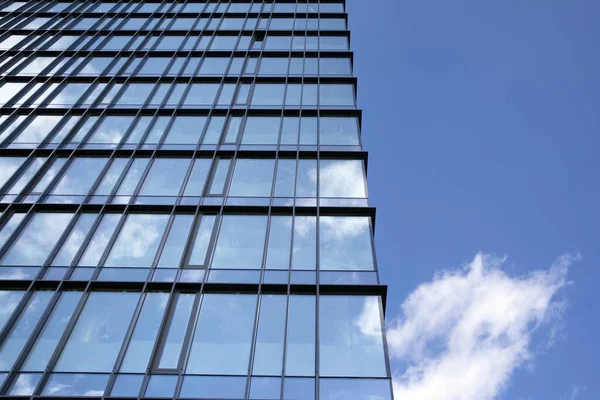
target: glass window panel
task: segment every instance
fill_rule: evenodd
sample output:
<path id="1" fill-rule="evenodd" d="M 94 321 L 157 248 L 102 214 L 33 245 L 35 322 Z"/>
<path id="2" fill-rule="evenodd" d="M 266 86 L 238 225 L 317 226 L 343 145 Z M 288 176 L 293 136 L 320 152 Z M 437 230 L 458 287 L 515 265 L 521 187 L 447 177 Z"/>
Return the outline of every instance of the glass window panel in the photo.
<path id="1" fill-rule="evenodd" d="M 283 84 L 262 84 L 258 83 L 260 84 L 255 84 L 254 91 L 252 99 L 252 105 L 265 106 L 282 106 L 284 97 L 285 85 Z"/>
<path id="2" fill-rule="evenodd" d="M 218 195 L 222 194 L 229 169 L 231 161 L 230 159 L 217 159 L 217 165 L 214 172 L 209 193 L 211 194 Z"/>
<path id="3" fill-rule="evenodd" d="M 37 115 L 29 124 L 14 140 L 15 143 L 28 143 L 37 144 L 42 142 L 52 131 L 63 117 L 61 116 L 51 116 Z"/>
<path id="4" fill-rule="evenodd" d="M 242 117 L 230 117 L 228 126 L 227 127 L 227 131 L 224 139 L 224 143 L 236 143 L 237 139 L 243 119 Z"/>
<path id="5" fill-rule="evenodd" d="M 199 141 L 208 117 L 200 116 L 177 116 L 164 142 L 170 144 L 197 144 Z"/>
<path id="6" fill-rule="evenodd" d="M 145 375 L 134 375 L 122 374 L 117 376 L 115 383 L 111 391 L 111 396 L 136 397 L 139 395 L 140 389 Z"/>
<path id="7" fill-rule="evenodd" d="M 36 291 L 33 295 L 25 309 L 15 324 L 11 328 L 10 333 L 4 342 L 0 350 L 0 370 L 6 371 L 10 370 L 36 325 L 54 293 L 53 291 Z"/>
<path id="8" fill-rule="evenodd" d="M 188 180 L 184 194 L 184 196 L 202 196 L 203 191 L 210 168 L 212 161 L 211 159 L 206 159 L 198 158 L 194 160 L 194 166 Z"/>
<path id="9" fill-rule="evenodd" d="M 149 172 L 138 195 L 146 195 L 177 196 L 179 193 L 190 163 L 190 159 L 178 158 L 156 158 L 152 164 Z"/>
<path id="10" fill-rule="evenodd" d="M 0 157 L 0 188 L 9 180 L 26 159 L 26 157 Z"/>
<path id="11" fill-rule="evenodd" d="M 149 158 L 136 158 L 131 165 L 116 194 L 119 195 L 129 195 L 133 194 L 143 173 L 144 172 L 149 161 Z"/>
<path id="12" fill-rule="evenodd" d="M 281 378 L 254 377 L 251 382 L 250 393 L 250 400 L 275 399 L 280 399 L 281 382 Z"/>
<path id="13" fill-rule="evenodd" d="M 145 144 L 157 144 L 160 140 L 164 134 L 164 133 L 167 128 L 170 121 L 171 117 L 160 116 L 156 119 L 145 140 Z"/>
<path id="14" fill-rule="evenodd" d="M 317 160 L 312 160 L 302 159 L 298 161 L 298 170 L 296 188 L 296 197 L 316 197 L 317 191 Z"/>
<path id="15" fill-rule="evenodd" d="M 358 122 L 356 117 L 320 117 L 320 145 L 360 145 L 359 141 Z"/>
<path id="16" fill-rule="evenodd" d="M 271 159 L 237 159 L 229 193 L 230 196 L 265 197 L 270 197 L 272 189 L 275 160 Z"/>
<path id="17" fill-rule="evenodd" d="M 152 121 L 153 117 L 147 116 L 141 116 L 137 121 L 134 127 L 130 133 L 124 143 L 131 144 L 138 144 L 148 129 L 149 126 Z"/>
<path id="18" fill-rule="evenodd" d="M 374 270 L 374 265 L 373 260 L 369 217 L 320 217 L 320 269 L 325 270 Z"/>
<path id="19" fill-rule="evenodd" d="M 382 400 L 392 400 L 390 381 L 387 379 L 320 379 L 319 384 L 319 393 L 320 399 L 334 399 L 357 400 L 371 399 Z"/>
<path id="20" fill-rule="evenodd" d="M 315 325 L 316 321 L 315 308 L 315 296 L 301 295 L 291 295 L 289 298 L 289 311 L 287 332 L 286 355 L 286 364 L 285 369 L 287 375 L 306 376 L 314 376 L 315 372 Z"/>
<path id="21" fill-rule="evenodd" d="M 296 176 L 296 165 L 297 161 L 294 159 L 279 159 L 278 162 L 276 179 L 275 190 L 275 197 L 293 197 L 294 193 Z"/>
<path id="22" fill-rule="evenodd" d="M 270 223 L 269 237 L 267 255 L 265 269 L 281 269 L 286 270 L 289 268 L 292 230 L 292 216 L 272 216 Z"/>
<path id="23" fill-rule="evenodd" d="M 192 398 L 229 399 L 237 399 L 244 398 L 246 386 L 246 377 L 204 376 L 186 376 L 183 380 L 180 396 L 182 398 Z"/>
<path id="24" fill-rule="evenodd" d="M 191 84 L 190 89 L 188 93 L 184 102 L 185 105 L 211 105 L 213 104 L 220 85 L 218 84 L 200 83 L 195 84 Z"/>
<path id="25" fill-rule="evenodd" d="M 62 89 L 58 89 L 53 93 L 58 93 L 47 103 L 50 105 L 64 106 L 62 105 L 73 105 L 78 102 L 83 94 L 90 88 L 90 83 L 67 83 Z"/>
<path id="26" fill-rule="evenodd" d="M 320 367 L 319 371 L 321 376 L 347 376 L 386 377 L 386 368 L 382 332 L 382 320 L 379 304 L 379 297 L 373 296 L 321 296 L 319 304 L 319 339 Z"/>
<path id="27" fill-rule="evenodd" d="M 78 263 L 78 265 L 89 266 L 96 266 L 98 263 L 112 235 L 121 216 L 121 214 L 105 214 L 100 224 L 96 230 L 84 253 Z"/>
<path id="28" fill-rule="evenodd" d="M 294 378 L 286 377 L 284 381 L 284 391 L 283 400 L 314 400 L 315 396 L 315 382 L 314 378 Z M 374 400 L 373 398 L 368 400 Z"/>
<path id="29" fill-rule="evenodd" d="M 40 379 L 43 374 L 37 373 L 31 374 L 30 372 L 25 374 L 19 374 L 18 377 L 12 386 L 8 394 L 10 395 L 27 396 L 31 396 L 34 392 Z"/>
<path id="30" fill-rule="evenodd" d="M 223 76 L 225 73 L 228 65 L 230 61 L 230 58 L 220 57 L 206 57 L 203 62 L 198 73 L 201 75 L 216 75 Z"/>
<path id="31" fill-rule="evenodd" d="M 225 83 L 224 85 L 223 83 L 222 89 L 219 95 L 217 103 L 219 105 L 230 105 L 233 98 L 234 93 L 237 87 L 237 84 L 229 84 Z"/>
<path id="32" fill-rule="evenodd" d="M 25 213 L 14 213 L 10 218 L 5 224 L 0 232 L 0 249 L 4 245 L 7 239 L 11 236 L 15 229 L 20 223 L 26 215 Z"/>
<path id="33" fill-rule="evenodd" d="M 91 187 L 98 177 L 99 174 L 106 164 L 108 159 L 107 158 L 87 157 L 78 157 L 69 165 L 68 169 L 52 191 L 52 195 L 82 195 L 87 194 Z"/>
<path id="34" fill-rule="evenodd" d="M 89 60 L 81 70 L 78 74 L 89 75 L 98 75 L 102 74 L 111 63 L 115 59 L 108 57 L 93 57 L 89 59 Z"/>
<path id="35" fill-rule="evenodd" d="M 73 397 L 86 396 L 102 397 L 110 375 L 106 374 L 51 374 L 48 382 L 42 393 L 43 395 L 52 396 L 69 396 Z"/>
<path id="36" fill-rule="evenodd" d="M 318 122 L 317 118 L 307 117 L 301 118 L 300 133 L 300 145 L 317 145 L 317 138 Z"/>
<path id="37" fill-rule="evenodd" d="M 277 144 L 281 122 L 281 117 L 247 117 L 242 140 L 242 144 Z"/>
<path id="38" fill-rule="evenodd" d="M 297 106 L 301 105 L 302 97 L 302 84 L 288 84 L 287 86 L 286 99 L 285 104 L 289 106 Z"/>
<path id="39" fill-rule="evenodd" d="M 7 321 L 11 316 L 14 311 L 23 297 L 25 293 L 24 291 L 10 290 L 0 290 L 0 303 L 3 305 L 0 309 L 0 332 L 3 329 Z"/>
<path id="40" fill-rule="evenodd" d="M 116 183 L 120 177 L 129 159 L 123 158 L 115 158 L 107 171 L 95 191 L 95 195 L 106 195 L 110 194 Z"/>
<path id="41" fill-rule="evenodd" d="M 317 93 L 319 85 L 314 84 L 305 84 L 303 85 L 302 96 L 302 103 L 303 105 L 316 106 L 317 104 Z"/>
<path id="42" fill-rule="evenodd" d="M 294 231 L 292 265 L 292 269 L 299 270 L 316 270 L 316 217 L 304 216 L 296 216 L 294 220 Z"/>
<path id="43" fill-rule="evenodd" d="M 239 215 L 226 215 L 223 216 L 212 265 L 213 268 L 240 269 L 261 269 L 265 239 L 267 216 Z"/>
<path id="44" fill-rule="evenodd" d="M 66 158 L 58 158 L 53 160 L 49 160 L 50 166 L 46 172 L 40 179 L 31 192 L 32 193 L 41 193 L 45 191 L 47 187 L 50 183 L 59 173 L 62 169 L 67 160 Z"/>
<path id="45" fill-rule="evenodd" d="M 201 218 L 197 233 L 194 241 L 192 253 L 190 257 L 189 264 L 198 266 L 205 265 L 207 253 L 214 226 L 217 217 L 213 215 L 203 215 Z"/>
<path id="46" fill-rule="evenodd" d="M 7 192 L 9 193 L 16 194 L 20 193 L 21 191 L 47 160 L 47 157 L 35 157 L 32 162 L 29 163 L 25 171 Z"/>
<path id="47" fill-rule="evenodd" d="M 69 321 L 82 295 L 82 292 L 63 292 L 58 302 L 39 336 L 38 337 L 21 370 L 43 372 L 47 365 L 58 343 L 64 332 L 65 328 Z"/>
<path id="48" fill-rule="evenodd" d="M 150 267 L 152 264 L 169 218 L 169 215 L 133 214 L 129 214 L 111 250 L 105 263 L 106 267 Z"/>
<path id="49" fill-rule="evenodd" d="M 319 92 L 320 96 L 319 100 L 321 105 L 330 106 L 351 106 L 355 105 L 353 84 L 323 84 L 319 86 Z"/>
<path id="50" fill-rule="evenodd" d="M 266 57 L 261 60 L 259 71 L 259 75 L 287 75 L 289 58 L 266 58 Z"/>
<path id="51" fill-rule="evenodd" d="M 70 265 L 93 224 L 98 214 L 91 214 L 87 213 L 81 215 L 66 240 L 57 254 L 54 258 L 51 264 L 53 266 L 68 266 Z"/>
<path id="52" fill-rule="evenodd" d="M 283 345 L 285 333 L 285 325 L 287 302 L 287 296 L 283 295 L 261 295 L 259 320 L 252 373 L 255 375 L 279 375 L 282 373 L 283 361 Z M 279 390 L 277 390 L 277 394 L 274 398 L 279 398 Z M 256 391 L 253 387 L 252 392 Z"/>
<path id="53" fill-rule="evenodd" d="M 210 122 L 203 139 L 202 144 L 218 144 L 221 136 L 226 119 L 225 117 L 211 117 Z"/>
<path id="54" fill-rule="evenodd" d="M 170 398 L 173 396 L 178 377 L 179 376 L 173 375 L 154 375 L 150 377 L 150 378 L 145 394 L 146 397 L 157 397 Z"/>
<path id="55" fill-rule="evenodd" d="M 246 374 L 248 369 L 255 315 L 257 296 L 242 294 L 205 294 L 198 319 L 197 328 L 192 343 L 186 373 L 211 374 L 226 374 L 233 375 Z"/>
<path id="56" fill-rule="evenodd" d="M 191 312 L 196 294 L 185 293 L 178 295 L 176 306 L 170 323 L 159 363 L 159 368 L 168 368 L 172 369 L 177 368 L 184 339 L 190 319 Z"/>
<path id="57" fill-rule="evenodd" d="M 282 132 L 281 145 L 297 145 L 298 143 L 300 121 L 300 117 L 284 117 L 283 120 Z"/>
<path id="58" fill-rule="evenodd" d="M 347 58 L 319 58 L 320 75 L 350 75 L 351 71 L 350 60 Z"/>
<path id="59" fill-rule="evenodd" d="M 110 143 L 115 144 L 120 143 L 123 137 L 133 122 L 135 118 L 134 116 L 106 116 L 88 140 L 89 143 Z"/>
<path id="60" fill-rule="evenodd" d="M 181 260 L 187 241 L 194 218 L 193 215 L 180 214 L 175 216 L 167 239 L 163 249 L 158 263 L 158 267 L 179 267 Z"/>
<path id="61" fill-rule="evenodd" d="M 144 105 L 149 95 L 154 88 L 156 84 L 132 83 L 125 90 L 125 91 L 118 100 L 118 104 L 125 105 Z"/>
<path id="62" fill-rule="evenodd" d="M 36 213 L 6 254 L 1 263 L 3 265 L 16 265 L 39 266 L 44 262 L 55 245 L 74 214 L 68 213 Z"/>
<path id="63" fill-rule="evenodd" d="M 140 295 L 139 293 L 129 292 L 91 292 L 83 309 L 58 360 L 54 370 L 60 372 L 64 371 L 89 372 L 111 372 L 121 346 Z"/>
<path id="64" fill-rule="evenodd" d="M 120 372 L 137 372 L 141 373 L 145 372 L 152 353 L 169 297 L 169 293 L 162 293 L 150 292 L 146 296 L 142 309 L 138 318 L 121 366 Z"/>
<path id="65" fill-rule="evenodd" d="M 365 179 L 363 171 L 363 162 L 359 160 L 320 160 L 319 181 L 319 196 L 326 197 L 355 198 L 362 198 L 366 197 Z"/>
<path id="66" fill-rule="evenodd" d="M 289 36 L 273 36 L 271 35 L 266 37 L 265 50 L 289 50 L 291 47 L 292 38 Z"/>

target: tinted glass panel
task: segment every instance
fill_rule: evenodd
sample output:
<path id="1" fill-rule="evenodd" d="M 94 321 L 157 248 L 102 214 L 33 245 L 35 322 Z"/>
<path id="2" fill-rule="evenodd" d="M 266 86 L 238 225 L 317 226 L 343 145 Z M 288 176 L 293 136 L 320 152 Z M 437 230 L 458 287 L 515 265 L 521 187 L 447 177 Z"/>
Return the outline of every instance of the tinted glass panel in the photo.
<path id="1" fill-rule="evenodd" d="M 231 215 L 223 216 L 212 265 L 213 268 L 235 268 L 248 269 L 261 268 L 265 239 L 267 216 Z"/>
<path id="2" fill-rule="evenodd" d="M 372 270 L 374 267 L 370 229 L 370 221 L 368 217 L 320 217 L 320 268 L 324 270 Z"/>

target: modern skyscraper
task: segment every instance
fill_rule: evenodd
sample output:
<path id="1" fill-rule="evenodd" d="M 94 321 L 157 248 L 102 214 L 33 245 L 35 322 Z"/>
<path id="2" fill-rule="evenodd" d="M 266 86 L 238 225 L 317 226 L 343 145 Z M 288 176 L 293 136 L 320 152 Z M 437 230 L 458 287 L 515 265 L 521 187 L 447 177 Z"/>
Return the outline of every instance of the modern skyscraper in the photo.
<path id="1" fill-rule="evenodd" d="M 344 3 L 333 1 L 290 2 L 108 1 L 4 1 L 0 2 L 0 374 L 0 395 L 37 398 L 72 397 L 293 400 L 391 400 L 390 371 L 382 325 L 386 288 L 379 281 L 373 244 L 374 208 L 369 206 L 366 185 L 367 154 L 361 146 L 360 121 Z"/>

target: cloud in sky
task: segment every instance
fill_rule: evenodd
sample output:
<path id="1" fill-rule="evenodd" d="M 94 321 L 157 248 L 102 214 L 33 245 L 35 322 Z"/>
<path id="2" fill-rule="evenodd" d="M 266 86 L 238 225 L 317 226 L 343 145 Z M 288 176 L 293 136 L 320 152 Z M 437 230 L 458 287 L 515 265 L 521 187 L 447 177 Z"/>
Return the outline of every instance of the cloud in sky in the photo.
<path id="1" fill-rule="evenodd" d="M 551 337 L 553 325 L 564 310 L 565 303 L 557 298 L 557 292 L 566 285 L 568 268 L 579 256 L 569 254 L 561 256 L 549 269 L 536 271 L 524 277 L 511 277 L 500 269 L 505 259 L 478 253 L 473 260 L 462 269 L 438 273 L 431 282 L 422 284 L 413 291 L 402 305 L 402 315 L 390 325 L 387 335 L 391 357 L 406 365 L 402 371 L 395 371 L 394 393 L 397 399 L 426 400 L 484 400 L 493 399 L 506 388 L 507 384 L 515 369 L 532 359 L 532 334 L 541 327 L 547 328 Z"/>

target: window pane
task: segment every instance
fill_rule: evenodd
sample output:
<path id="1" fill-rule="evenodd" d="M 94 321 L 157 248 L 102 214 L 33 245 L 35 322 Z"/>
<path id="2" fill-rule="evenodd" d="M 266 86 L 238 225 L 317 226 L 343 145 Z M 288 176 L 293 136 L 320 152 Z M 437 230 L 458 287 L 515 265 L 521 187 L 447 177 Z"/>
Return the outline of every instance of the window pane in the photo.
<path id="1" fill-rule="evenodd" d="M 17 239 L 3 259 L 1 264 L 6 265 L 25 265 L 30 266 L 41 265 L 46 259 L 58 240 L 74 214 L 68 213 L 36 213 Z"/>
<path id="2" fill-rule="evenodd" d="M 204 190 L 204 188 L 208 174 L 212 161 L 211 159 L 201 159 L 199 158 L 194 160 L 194 166 L 191 173 L 187 183 L 186 188 L 184 192 L 184 196 L 201 196 Z"/>
<path id="3" fill-rule="evenodd" d="M 202 305 L 195 334 L 193 340 L 186 372 L 193 374 L 228 374 L 233 375 L 246 374 L 248 368 L 257 297 L 256 295 L 234 294 L 205 294 Z"/>
<path id="4" fill-rule="evenodd" d="M 216 218 L 214 215 L 202 215 L 196 236 L 194 241 L 192 253 L 190 257 L 189 264 L 192 265 L 201 266 L 206 264 L 206 257 Z"/>
<path id="5" fill-rule="evenodd" d="M 127 292 L 92 292 L 89 297 L 79 317 L 55 367 L 55 371 L 64 372 L 110 372 L 112 369 L 122 343 L 140 295 L 139 293 Z"/>
<path id="6" fill-rule="evenodd" d="M 87 194 L 91 187 L 98 177 L 99 174 L 107 162 L 107 158 L 87 157 L 77 157 L 69 166 L 67 172 L 63 175 L 58 183 L 50 194 L 57 195 L 83 195 Z"/>
<path id="7" fill-rule="evenodd" d="M 12 141 L 16 143 L 21 143 L 36 144 L 41 143 L 56 126 L 63 117 L 61 116 L 47 116 L 39 115 L 34 118 L 27 127 L 26 126 L 17 137 Z"/>
<path id="8" fill-rule="evenodd" d="M 267 106 L 282 106 L 283 102 L 285 85 L 283 84 L 255 84 L 254 91 L 252 101 L 252 105 Z"/>
<path id="9" fill-rule="evenodd" d="M 157 158 L 154 161 L 138 195 L 146 195 L 177 196 L 179 193 L 190 163 L 190 159 L 178 158 Z"/>
<path id="10" fill-rule="evenodd" d="M 358 120 L 354 117 L 320 117 L 320 145 L 359 145 Z"/>
<path id="11" fill-rule="evenodd" d="M 373 296 L 321 296 L 319 304 L 319 321 L 320 367 L 319 371 L 321 376 L 348 376 L 383 377 L 387 376 L 383 343 L 379 297 Z"/>
<path id="12" fill-rule="evenodd" d="M 213 104 L 218 90 L 220 85 L 218 84 L 199 83 L 197 84 L 191 84 L 190 89 L 186 98 L 183 105 L 211 105 Z"/>
<path id="13" fill-rule="evenodd" d="M 95 195 L 106 195 L 110 194 L 115 184 L 120 177 L 129 159 L 123 158 L 117 158 L 113 160 L 113 161 L 108 170 L 105 174 L 95 191 Z"/>
<path id="14" fill-rule="evenodd" d="M 177 116 L 164 143 L 175 144 L 197 144 L 199 141 L 203 131 L 207 118 L 203 116 Z"/>
<path id="15" fill-rule="evenodd" d="M 347 84 L 323 84 L 319 85 L 320 99 L 320 104 L 326 106 L 351 106 L 355 105 L 354 98 L 354 90 L 353 85 Z"/>
<path id="16" fill-rule="evenodd" d="M 308 376 L 314 376 L 315 372 L 315 327 L 316 323 L 315 306 L 315 296 L 294 295 L 289 296 L 289 310 L 287 334 L 286 357 L 286 364 L 285 369 L 287 375 Z"/>
<path id="17" fill-rule="evenodd" d="M 0 188 L 11 178 L 16 171 L 23 163 L 27 159 L 24 157 L 2 157 L 0 160 Z"/>
<path id="18" fill-rule="evenodd" d="M 278 144 L 279 130 L 281 122 L 281 117 L 248 117 L 246 122 L 242 139 L 242 144 Z"/>
<path id="19" fill-rule="evenodd" d="M 124 224 L 117 238 L 105 263 L 106 267 L 150 267 L 153 261 L 167 223 L 169 218 L 169 215 L 165 215 L 130 214 Z"/>
<path id="20" fill-rule="evenodd" d="M 371 240 L 369 217 L 320 217 L 320 269 L 325 270 L 374 270 Z"/>
<path id="21" fill-rule="evenodd" d="M 154 346 L 169 297 L 169 293 L 148 293 L 138 319 L 124 358 L 120 370 L 122 372 L 137 372 L 142 373 L 146 371 Z"/>
<path id="22" fill-rule="evenodd" d="M 173 369 L 178 367 L 178 365 L 185 334 L 190 320 L 190 316 L 196 294 L 185 293 L 178 296 L 175 310 L 171 319 L 159 364 L 159 368 L 169 368 Z"/>
<path id="23" fill-rule="evenodd" d="M 182 256 L 184 251 L 193 221 L 195 215 L 189 215 L 181 214 L 175 216 L 167 239 L 163 249 L 158 263 L 158 267 L 172 267 L 176 268 L 180 265 Z"/>
<path id="24" fill-rule="evenodd" d="M 230 159 L 217 159 L 217 165 L 213 174 L 211 186 L 210 187 L 209 194 L 219 195 L 223 193 L 225 183 L 229 169 L 231 161 Z"/>
<path id="25" fill-rule="evenodd" d="M 275 197 L 293 197 L 295 189 L 296 181 L 296 167 L 297 161 L 294 159 L 279 159 L 278 163 L 276 180 L 275 191 Z"/>
<path id="26" fill-rule="evenodd" d="M 290 260 L 290 255 L 292 228 L 292 216 L 271 216 L 270 226 L 268 248 L 265 269 L 281 269 L 286 270 L 289 268 Z"/>
<path id="27" fill-rule="evenodd" d="M 235 215 L 225 215 L 223 217 L 212 266 L 214 268 L 251 269 L 260 269 L 261 267 L 264 247 L 267 217 L 263 216 Z"/>
<path id="28" fill-rule="evenodd" d="M 258 330 L 257 335 L 255 349 L 254 361 L 252 373 L 255 375 L 279 375 L 282 373 L 283 361 L 283 344 L 285 332 L 285 323 L 287 303 L 287 296 L 283 295 L 262 295 L 261 299 Z"/>
<path id="29" fill-rule="evenodd" d="M 363 163 L 359 160 L 320 160 L 319 183 L 320 197 L 362 198 L 366 197 L 365 179 L 363 171 Z"/>
<path id="30" fill-rule="evenodd" d="M 144 105 L 149 95 L 155 86 L 154 84 L 132 83 L 125 90 L 125 91 L 118 100 L 116 104 L 125 105 L 135 105 L 139 106 Z"/>
<path id="31" fill-rule="evenodd" d="M 316 217 L 308 216 L 295 216 L 294 221 L 293 256 L 292 257 L 292 269 L 297 270 L 316 270 Z"/>
<path id="32" fill-rule="evenodd" d="M 24 291 L 8 290 L 0 290 L 0 303 L 3 305 L 0 309 L 0 331 L 3 329 L 8 319 L 9 319 L 21 300 L 25 292 Z"/>
<path id="33" fill-rule="evenodd" d="M 10 370 L 36 325 L 54 293 L 53 291 L 37 291 L 33 295 L 28 304 L 16 323 L 11 328 L 10 333 L 3 343 L 0 352 L 0 370 L 5 371 Z"/>
<path id="34" fill-rule="evenodd" d="M 99 397 L 103 396 L 106 385 L 110 375 L 106 374 L 51 374 L 48 382 L 42 393 L 43 395 L 54 396 L 69 396 L 73 397 L 86 396 L 94 396 Z"/>
<path id="35" fill-rule="evenodd" d="M 386 400 L 392 400 L 390 385 L 390 381 L 386 379 L 320 379 L 319 384 L 320 399 L 329 399 L 362 400 L 367 399 Z"/>
<path id="36" fill-rule="evenodd" d="M 231 196 L 264 197 L 270 197 L 272 188 L 275 160 L 253 159 L 239 159 L 237 160 L 229 194 Z"/>
<path id="37" fill-rule="evenodd" d="M 180 397 L 185 398 L 233 399 L 239 399 L 244 398 L 246 386 L 246 377 L 203 376 L 185 376 L 183 382 Z"/>
<path id="38" fill-rule="evenodd" d="M 131 116 L 107 116 L 98 127 L 93 134 L 88 140 L 89 143 L 104 143 L 115 144 L 120 143 L 123 137 L 131 125 L 135 117 Z"/>
<path id="39" fill-rule="evenodd" d="M 97 216 L 97 214 L 91 214 L 87 213 L 80 216 L 65 242 L 58 253 L 54 258 L 51 264 L 53 266 L 68 266 L 70 265 L 84 240 Z"/>
<path id="40" fill-rule="evenodd" d="M 96 230 L 81 259 L 79 260 L 78 265 L 83 266 L 96 266 L 98 263 L 112 235 L 121 216 L 121 214 L 105 214 L 100 224 Z"/>
<path id="41" fill-rule="evenodd" d="M 310 160 L 302 159 L 298 161 L 298 173 L 296 187 L 296 197 L 316 197 L 317 191 L 317 160 Z"/>
<path id="42" fill-rule="evenodd" d="M 50 317 L 36 341 L 25 362 L 21 370 L 30 371 L 44 371 L 65 329 L 81 297 L 82 292 L 63 292 Z"/>

